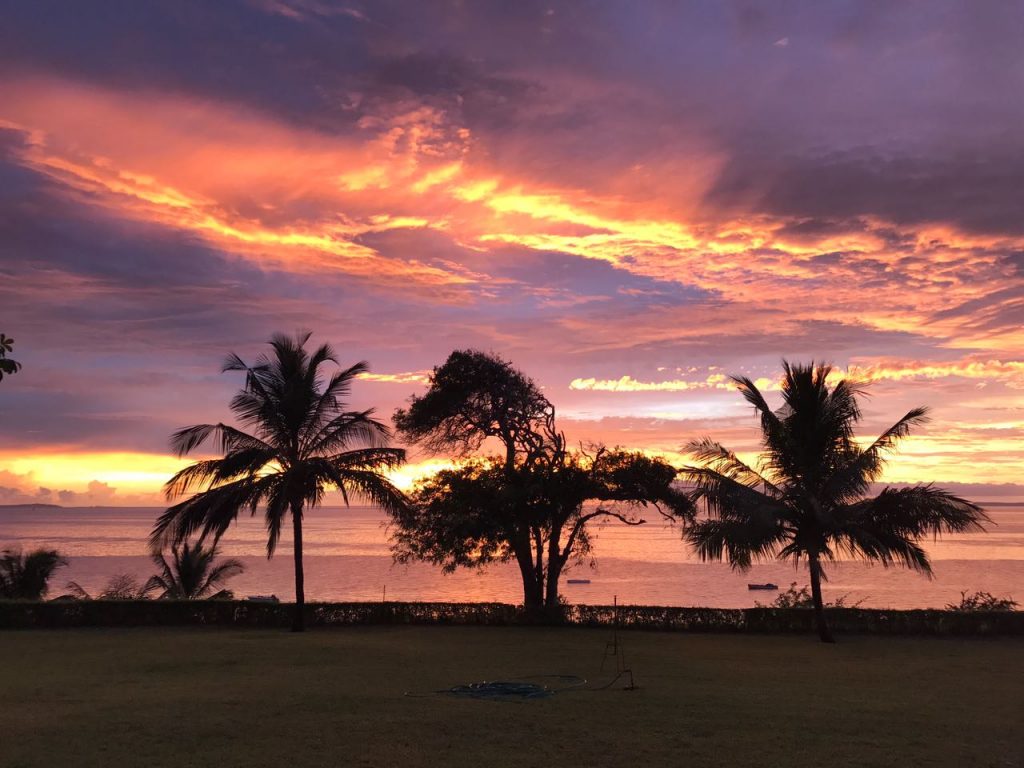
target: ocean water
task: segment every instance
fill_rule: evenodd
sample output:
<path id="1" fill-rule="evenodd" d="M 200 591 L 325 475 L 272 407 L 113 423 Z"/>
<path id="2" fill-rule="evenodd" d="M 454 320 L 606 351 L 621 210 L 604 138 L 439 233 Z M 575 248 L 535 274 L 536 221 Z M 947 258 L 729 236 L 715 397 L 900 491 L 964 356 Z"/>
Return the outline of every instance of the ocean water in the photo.
<path id="1" fill-rule="evenodd" d="M 806 570 L 786 563 L 762 563 L 743 574 L 722 563 L 702 563 L 681 540 L 679 527 L 652 520 L 644 526 L 629 527 L 611 522 L 595 527 L 592 561 L 575 566 L 563 579 L 562 594 L 573 604 L 608 604 L 616 597 L 620 603 L 683 606 L 747 607 L 772 600 L 775 593 L 748 591 L 747 583 L 774 582 L 784 589 L 791 583 L 808 584 Z M 515 565 L 495 565 L 482 572 L 468 571 L 446 574 L 430 564 L 396 565 L 391 559 L 385 515 L 372 507 L 322 508 L 308 513 L 304 527 L 307 600 L 485 601 L 521 602 L 521 585 Z M 866 607 L 918 608 L 939 607 L 959 599 L 961 591 L 983 590 L 1024 603 L 1024 506 L 992 505 L 986 509 L 994 523 L 987 532 L 947 536 L 925 544 L 933 561 L 934 579 L 905 570 L 855 562 L 839 562 L 828 569 L 827 599 L 843 596 Z M 112 574 L 129 573 L 143 581 L 156 571 L 147 554 L 146 538 L 160 509 L 113 507 L 70 508 L 0 507 L 0 548 L 11 546 L 56 548 L 70 558 L 70 565 L 57 573 L 50 596 L 60 595 L 68 580 L 78 581 L 88 592 L 99 592 Z M 239 596 L 273 593 L 286 600 L 293 597 L 293 569 L 290 542 L 286 534 L 273 559 L 266 559 L 263 519 L 242 516 L 221 542 L 222 553 L 242 560 L 247 570 L 227 585 Z M 590 584 L 567 584 L 565 578 L 590 579 Z"/>

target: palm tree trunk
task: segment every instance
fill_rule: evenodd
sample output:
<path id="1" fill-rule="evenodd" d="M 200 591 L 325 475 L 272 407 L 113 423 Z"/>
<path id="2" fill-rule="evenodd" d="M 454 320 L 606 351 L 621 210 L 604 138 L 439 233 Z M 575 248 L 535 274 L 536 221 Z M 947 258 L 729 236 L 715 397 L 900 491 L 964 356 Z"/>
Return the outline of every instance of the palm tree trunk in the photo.
<path id="1" fill-rule="evenodd" d="M 827 623 L 825 615 L 821 587 L 821 566 L 817 553 L 809 556 L 809 568 L 814 609 L 819 636 L 822 642 L 829 643 L 835 642 Z"/>
<path id="2" fill-rule="evenodd" d="M 304 632 L 304 577 L 302 555 L 302 503 L 293 503 L 291 507 L 293 523 L 295 583 L 295 592 L 296 602 L 292 628 L 293 632 Z"/>

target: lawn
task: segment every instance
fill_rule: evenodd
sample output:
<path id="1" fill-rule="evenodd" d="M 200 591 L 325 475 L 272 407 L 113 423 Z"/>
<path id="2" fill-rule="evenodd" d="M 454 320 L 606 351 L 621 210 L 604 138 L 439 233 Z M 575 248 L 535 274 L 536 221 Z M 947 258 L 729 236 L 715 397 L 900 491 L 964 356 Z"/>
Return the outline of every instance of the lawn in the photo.
<path id="1" fill-rule="evenodd" d="M 542 700 L 510 702 L 407 695 L 475 681 L 544 674 L 580 675 L 593 687 L 609 679 L 598 671 L 609 631 L 578 629 L 441 627 L 374 627 L 312 631 L 302 636 L 276 631 L 224 629 L 127 629 L 0 632 L 0 763 L 4 766 L 545 766 L 892 766 L 1024 766 L 1024 641 L 845 637 L 835 646 L 822 646 L 808 636 L 745 636 L 634 632 L 621 635 L 639 690 L 573 690 Z"/>

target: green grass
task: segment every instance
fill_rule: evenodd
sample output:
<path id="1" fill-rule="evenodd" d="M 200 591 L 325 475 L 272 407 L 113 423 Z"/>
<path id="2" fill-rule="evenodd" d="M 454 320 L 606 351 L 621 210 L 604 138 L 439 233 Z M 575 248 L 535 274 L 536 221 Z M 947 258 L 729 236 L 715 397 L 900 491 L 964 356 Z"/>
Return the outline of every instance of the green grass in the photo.
<path id="1" fill-rule="evenodd" d="M 934 766 L 1024 766 L 1024 644 L 1019 640 L 845 637 L 833 647 L 803 636 L 733 636 L 632 632 L 621 635 L 640 690 L 573 691 L 545 700 L 515 703 L 404 695 L 480 680 L 537 674 L 575 674 L 603 683 L 599 669 L 608 631 L 581 629 L 430 627 L 319 630 L 300 635 L 274 631 L 201 629 L 10 631 L 0 633 L 0 760 L 2 766 L 598 766 Z"/>

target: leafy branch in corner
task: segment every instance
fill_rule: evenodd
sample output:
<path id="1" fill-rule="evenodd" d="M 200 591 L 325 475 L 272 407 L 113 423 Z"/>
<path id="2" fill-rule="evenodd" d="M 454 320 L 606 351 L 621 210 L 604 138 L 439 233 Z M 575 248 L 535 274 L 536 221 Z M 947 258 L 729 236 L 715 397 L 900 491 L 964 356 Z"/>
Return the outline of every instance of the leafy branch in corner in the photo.
<path id="1" fill-rule="evenodd" d="M 13 351 L 13 346 L 14 340 L 0 332 L 0 381 L 6 375 L 10 375 L 19 371 L 22 367 L 20 363 L 6 356 Z"/>

